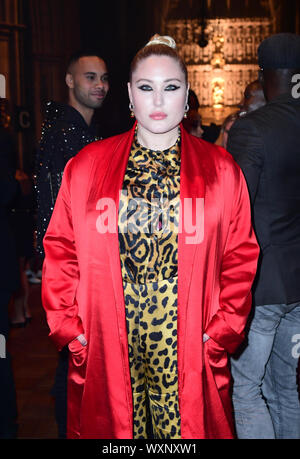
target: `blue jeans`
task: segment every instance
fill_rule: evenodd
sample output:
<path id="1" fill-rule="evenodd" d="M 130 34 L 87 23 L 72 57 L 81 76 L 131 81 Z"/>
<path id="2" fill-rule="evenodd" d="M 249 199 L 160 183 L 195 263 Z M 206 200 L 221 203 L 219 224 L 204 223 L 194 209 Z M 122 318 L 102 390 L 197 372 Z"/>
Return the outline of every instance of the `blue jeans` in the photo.
<path id="1" fill-rule="evenodd" d="M 241 439 L 300 439 L 300 404 L 297 383 L 297 369 L 300 351 L 300 303 L 286 305 L 272 305 L 256 306 L 250 327 L 246 346 L 239 356 L 231 357 L 231 369 L 233 380 L 233 403 L 237 436 Z"/>

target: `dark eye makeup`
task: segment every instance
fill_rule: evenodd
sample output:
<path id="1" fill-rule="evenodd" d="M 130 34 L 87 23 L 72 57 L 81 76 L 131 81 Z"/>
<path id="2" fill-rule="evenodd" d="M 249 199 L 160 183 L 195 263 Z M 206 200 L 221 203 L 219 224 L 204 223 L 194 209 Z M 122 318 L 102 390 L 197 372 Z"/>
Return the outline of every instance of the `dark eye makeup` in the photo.
<path id="1" fill-rule="evenodd" d="M 143 91 L 152 91 L 152 90 L 151 86 L 145 84 L 141 84 L 143 85 L 138 86 L 138 90 L 139 89 Z"/>
<path id="2" fill-rule="evenodd" d="M 164 90 L 167 91 L 174 91 L 180 88 L 180 86 L 173 84 L 168 84 L 170 85 L 166 86 Z M 150 85 L 144 84 L 141 85 L 137 88 L 143 91 L 152 91 L 153 89 Z"/>
<path id="3" fill-rule="evenodd" d="M 180 86 L 173 84 L 168 85 L 165 89 L 167 91 L 174 91 L 180 88 Z"/>

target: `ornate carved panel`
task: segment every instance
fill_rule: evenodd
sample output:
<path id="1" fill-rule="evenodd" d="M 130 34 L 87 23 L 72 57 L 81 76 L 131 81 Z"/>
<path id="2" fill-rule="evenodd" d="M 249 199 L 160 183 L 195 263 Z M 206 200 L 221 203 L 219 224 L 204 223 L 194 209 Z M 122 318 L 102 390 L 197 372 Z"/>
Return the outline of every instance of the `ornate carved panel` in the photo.
<path id="1" fill-rule="evenodd" d="M 257 79 L 258 72 L 257 59 L 257 50 L 259 43 L 271 33 L 269 18 L 229 18 L 227 19 L 211 19 L 207 21 L 208 45 L 202 49 L 199 45 L 201 30 L 199 20 L 168 20 L 165 25 L 165 33 L 171 36 L 176 40 L 179 51 L 187 65 L 191 87 L 198 97 L 203 117 L 208 121 L 213 120 L 219 122 L 233 110 L 239 102 L 248 83 Z"/>

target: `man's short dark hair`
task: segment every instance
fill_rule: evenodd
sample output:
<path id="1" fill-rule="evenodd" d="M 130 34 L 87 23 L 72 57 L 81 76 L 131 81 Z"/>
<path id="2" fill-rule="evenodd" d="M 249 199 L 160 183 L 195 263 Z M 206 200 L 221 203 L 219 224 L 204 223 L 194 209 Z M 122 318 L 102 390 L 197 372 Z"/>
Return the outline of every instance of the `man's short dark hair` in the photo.
<path id="1" fill-rule="evenodd" d="M 102 60 L 103 60 L 102 56 L 100 56 L 99 52 L 96 50 L 80 50 L 71 55 L 71 56 L 69 59 L 67 66 L 67 73 L 70 73 L 71 69 L 72 66 L 76 63 L 77 63 L 80 58 L 85 57 L 97 57 Z"/>

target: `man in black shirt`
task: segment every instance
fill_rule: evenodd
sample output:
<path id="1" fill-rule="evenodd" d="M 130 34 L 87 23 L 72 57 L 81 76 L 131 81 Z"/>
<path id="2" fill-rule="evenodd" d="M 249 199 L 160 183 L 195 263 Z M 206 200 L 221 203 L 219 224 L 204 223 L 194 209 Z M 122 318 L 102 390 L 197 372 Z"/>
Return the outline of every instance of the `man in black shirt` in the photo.
<path id="1" fill-rule="evenodd" d="M 49 102 L 47 106 L 46 118 L 42 127 L 42 136 L 37 154 L 36 167 L 37 219 L 37 249 L 40 255 L 44 257 L 43 241 L 54 207 L 61 183 L 63 172 L 67 162 L 89 143 L 100 139 L 93 117 L 95 110 L 101 107 L 109 89 L 108 74 L 106 65 L 102 58 L 94 54 L 84 53 L 78 53 L 72 57 L 67 68 L 66 81 L 68 88 L 68 104 Z M 58 426 L 58 436 L 64 439 L 66 434 L 68 351 L 67 347 L 60 352 L 54 387 L 52 392 L 55 398 L 56 419 Z"/>
<path id="2" fill-rule="evenodd" d="M 80 151 L 87 144 L 100 138 L 93 117 L 95 110 L 101 107 L 109 89 L 108 74 L 105 62 L 98 55 L 80 53 L 72 57 L 68 66 L 66 77 L 66 83 L 68 87 L 68 104 L 49 102 L 47 106 L 46 118 L 42 127 L 42 134 L 36 160 L 36 185 L 38 212 L 37 231 L 37 245 L 38 251 L 43 257 L 44 253 L 42 241 L 48 226 L 61 183 L 63 173 L 66 163 Z"/>
<path id="3" fill-rule="evenodd" d="M 243 170 L 248 185 L 252 206 L 254 227 L 261 250 L 256 279 L 253 286 L 253 315 L 245 348 L 238 359 L 232 359 L 231 368 L 234 381 L 233 388 L 233 400 L 238 438 L 273 439 L 300 439 L 300 405 L 297 387 L 297 368 L 299 353 L 300 323 L 300 156 L 300 99 L 293 89 L 293 82 L 300 78 L 300 36 L 293 34 L 276 34 L 263 41 L 257 50 L 260 69 L 260 78 L 267 104 L 237 120 L 229 132 L 228 150 Z"/>

